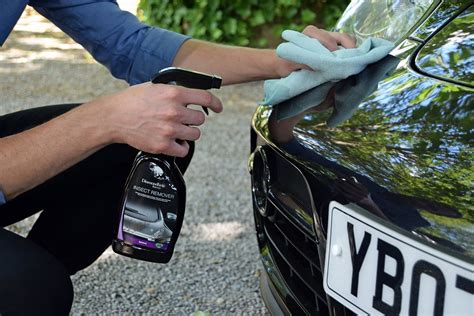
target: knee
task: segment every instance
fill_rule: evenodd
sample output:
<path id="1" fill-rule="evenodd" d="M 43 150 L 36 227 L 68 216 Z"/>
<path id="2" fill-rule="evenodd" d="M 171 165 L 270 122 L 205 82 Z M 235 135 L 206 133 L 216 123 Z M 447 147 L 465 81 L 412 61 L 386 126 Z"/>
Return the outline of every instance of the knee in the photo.
<path id="1" fill-rule="evenodd" d="M 33 262 L 22 267 L 16 267 L 17 271 L 11 271 L 12 276 L 9 281 L 0 286 L 0 295 L 1 299 L 0 306 L 0 315 L 34 315 L 38 314 L 45 315 L 69 315 L 73 300 L 73 288 L 71 280 L 69 276 L 64 269 L 60 270 Z"/>
<path id="2" fill-rule="evenodd" d="M 65 268 L 50 254 L 30 241 L 23 240 L 18 241 L 16 237 L 12 246 L 6 248 L 8 254 L 4 257 L 0 263 L 0 315 L 68 315 L 72 306 L 73 298 L 73 288 L 71 280 Z"/>

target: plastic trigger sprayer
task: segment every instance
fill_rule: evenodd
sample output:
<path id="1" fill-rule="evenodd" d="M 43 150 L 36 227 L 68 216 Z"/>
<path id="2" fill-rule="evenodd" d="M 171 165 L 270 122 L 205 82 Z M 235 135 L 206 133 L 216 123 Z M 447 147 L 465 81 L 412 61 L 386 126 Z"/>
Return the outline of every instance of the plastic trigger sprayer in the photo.
<path id="1" fill-rule="evenodd" d="M 147 261 L 163 263 L 169 262 L 173 254 L 175 244 L 179 235 L 184 217 L 186 197 L 186 186 L 182 175 L 175 162 L 175 158 L 161 154 L 154 154 L 139 152 L 134 162 L 126 183 L 119 216 L 115 237 L 112 243 L 113 250 L 117 253 L 130 257 Z M 220 77 L 173 67 L 162 69 L 152 80 L 153 83 L 170 84 L 178 85 L 190 88 L 207 90 L 213 88 L 220 88 L 222 80 Z M 204 112 L 208 114 L 207 108 L 203 107 Z"/>

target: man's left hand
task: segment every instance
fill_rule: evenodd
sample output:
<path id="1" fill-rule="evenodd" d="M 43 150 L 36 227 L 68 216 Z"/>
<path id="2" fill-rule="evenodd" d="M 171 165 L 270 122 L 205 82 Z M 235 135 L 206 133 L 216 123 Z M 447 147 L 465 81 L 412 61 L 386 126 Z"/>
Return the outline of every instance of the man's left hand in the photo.
<path id="1" fill-rule="evenodd" d="M 356 48 L 356 43 L 354 38 L 348 34 L 344 33 L 332 32 L 321 29 L 311 25 L 305 28 L 302 33 L 308 36 L 316 39 L 320 41 L 328 50 L 333 51 L 337 50 L 341 46 L 345 48 Z M 298 64 L 281 58 L 279 58 L 276 70 L 279 76 L 284 77 L 288 76 L 291 72 L 303 69 L 311 69 L 307 66 L 302 64 Z"/>

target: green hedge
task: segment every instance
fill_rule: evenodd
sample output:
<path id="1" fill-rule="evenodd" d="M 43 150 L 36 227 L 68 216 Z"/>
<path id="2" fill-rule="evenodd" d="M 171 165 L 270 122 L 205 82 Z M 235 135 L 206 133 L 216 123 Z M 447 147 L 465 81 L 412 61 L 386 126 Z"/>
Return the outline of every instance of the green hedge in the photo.
<path id="1" fill-rule="evenodd" d="M 190 35 L 195 38 L 246 46 L 247 45 L 260 47 L 273 46 L 284 29 L 302 30 L 306 25 L 311 24 L 328 27 L 332 26 L 350 1 L 346 0 L 278 0 L 271 1 L 267 0 L 260 1 L 256 0 L 199 0 L 195 1 L 177 0 L 140 0 L 138 13 L 141 19 L 149 24 L 158 26 L 178 32 Z"/>

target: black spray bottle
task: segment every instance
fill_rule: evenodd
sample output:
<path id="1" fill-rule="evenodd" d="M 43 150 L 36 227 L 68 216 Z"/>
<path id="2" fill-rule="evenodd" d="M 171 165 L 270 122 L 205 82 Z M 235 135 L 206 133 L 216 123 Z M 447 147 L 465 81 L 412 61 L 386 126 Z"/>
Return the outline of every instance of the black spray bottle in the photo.
<path id="1" fill-rule="evenodd" d="M 174 157 L 139 152 L 133 164 L 132 169 L 125 186 L 116 233 L 112 245 L 114 252 L 130 257 L 147 261 L 163 263 L 169 262 L 173 254 L 175 244 L 179 235 L 184 217 L 186 197 L 186 188 L 184 180 L 180 171 L 175 163 Z M 198 89 L 220 88 L 222 78 L 178 68 L 171 67 L 162 70 L 153 78 L 152 83 L 173 84 Z M 207 115 L 207 108 L 203 108 Z"/>

